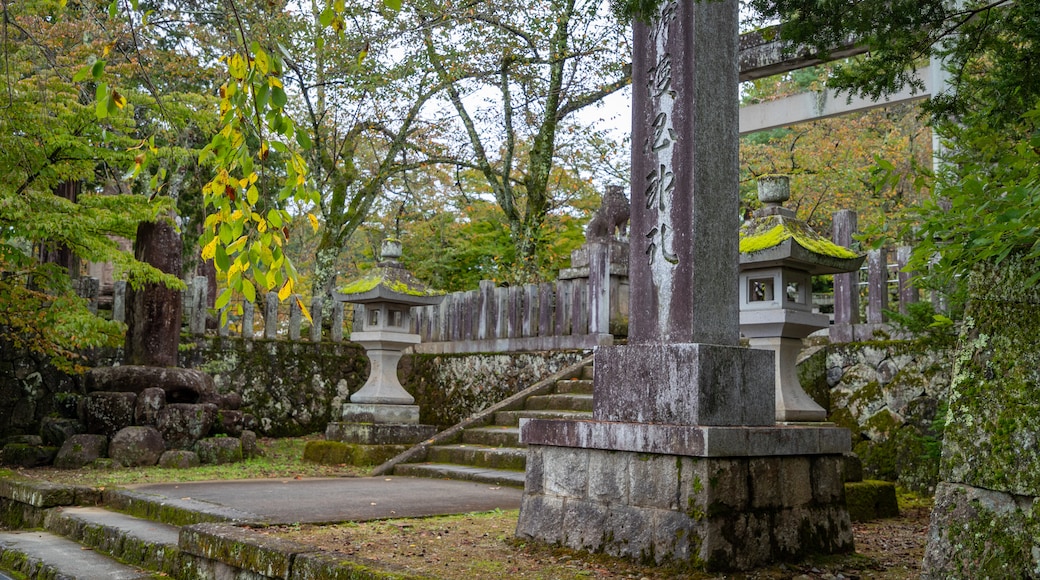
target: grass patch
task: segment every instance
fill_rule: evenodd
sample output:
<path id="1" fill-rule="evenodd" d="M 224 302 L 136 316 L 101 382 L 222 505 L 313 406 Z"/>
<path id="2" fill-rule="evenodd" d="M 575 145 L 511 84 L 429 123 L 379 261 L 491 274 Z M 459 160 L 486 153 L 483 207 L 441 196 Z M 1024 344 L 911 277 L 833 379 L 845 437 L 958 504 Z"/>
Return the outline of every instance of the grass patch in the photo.
<path id="1" fill-rule="evenodd" d="M 207 465 L 186 469 L 159 468 L 161 467 L 96 469 L 90 468 L 64 470 L 51 467 L 12 470 L 0 470 L 0 477 L 16 476 L 58 483 L 99 487 L 109 487 L 148 483 L 271 478 L 320 477 L 348 477 L 365 475 L 368 469 L 347 465 L 320 465 L 303 461 L 303 452 L 307 441 L 320 439 L 319 434 L 306 437 L 273 439 L 263 438 L 258 440 L 258 448 L 262 451 L 262 456 L 235 463 L 216 465 Z"/>

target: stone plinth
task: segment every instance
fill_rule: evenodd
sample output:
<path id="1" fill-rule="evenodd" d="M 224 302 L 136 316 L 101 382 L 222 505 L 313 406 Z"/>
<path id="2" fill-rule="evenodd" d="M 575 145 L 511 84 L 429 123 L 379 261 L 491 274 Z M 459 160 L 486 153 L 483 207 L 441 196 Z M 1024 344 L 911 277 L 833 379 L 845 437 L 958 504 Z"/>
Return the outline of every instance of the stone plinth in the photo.
<path id="1" fill-rule="evenodd" d="M 640 344 L 614 347 L 600 347 L 596 352 L 594 419 L 605 421 L 664 423 L 682 425 L 770 425 L 774 424 L 773 385 L 773 362 L 771 353 L 738 347 L 701 344 Z"/>
<path id="2" fill-rule="evenodd" d="M 527 477 L 517 529 L 518 537 L 656 563 L 686 562 L 693 568 L 715 571 L 748 569 L 781 559 L 797 558 L 812 553 L 839 553 L 853 550 L 851 523 L 845 506 L 842 451 L 849 448 L 848 432 L 842 429 L 807 427 L 741 428 L 737 427 L 704 427 L 542 420 L 523 423 L 521 437 L 528 444 Z"/>
<path id="3" fill-rule="evenodd" d="M 411 405 L 415 399 L 402 386 L 397 375 L 397 368 L 404 349 L 420 343 L 420 337 L 416 334 L 388 331 L 363 331 L 352 333 L 351 340 L 363 346 L 370 361 L 370 373 L 366 382 L 360 390 L 351 395 L 350 400 L 354 403 L 401 405 Z"/>
<path id="4" fill-rule="evenodd" d="M 436 426 L 419 424 L 419 407 L 415 405 L 371 404 L 357 404 L 349 403 L 343 405 L 342 421 L 329 423 L 326 429 L 326 440 L 369 446 L 387 446 L 412 445 L 433 436 L 436 432 Z"/>

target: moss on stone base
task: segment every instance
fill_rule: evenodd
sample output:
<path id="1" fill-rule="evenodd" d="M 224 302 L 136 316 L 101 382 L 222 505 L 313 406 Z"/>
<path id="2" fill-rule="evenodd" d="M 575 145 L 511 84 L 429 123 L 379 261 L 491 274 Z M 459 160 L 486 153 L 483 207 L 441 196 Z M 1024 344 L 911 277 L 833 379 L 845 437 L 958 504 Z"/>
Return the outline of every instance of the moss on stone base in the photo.
<path id="1" fill-rule="evenodd" d="M 364 445 L 347 443 L 336 441 L 310 441 L 305 445 L 303 460 L 324 465 L 342 465 L 347 464 L 360 466 L 371 465 L 378 465 L 408 449 L 409 445 Z"/>
<path id="2" fill-rule="evenodd" d="M 899 512 L 894 483 L 889 482 L 872 480 L 866 480 L 861 482 L 851 482 L 845 483 L 846 500 L 850 518 L 853 522 L 861 522 L 884 518 L 899 516 Z"/>

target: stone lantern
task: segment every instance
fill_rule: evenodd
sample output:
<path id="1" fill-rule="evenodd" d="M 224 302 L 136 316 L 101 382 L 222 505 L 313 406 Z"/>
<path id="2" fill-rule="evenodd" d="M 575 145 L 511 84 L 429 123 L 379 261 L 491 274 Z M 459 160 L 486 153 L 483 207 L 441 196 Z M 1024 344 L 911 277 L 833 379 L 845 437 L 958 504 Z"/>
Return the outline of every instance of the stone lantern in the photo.
<path id="1" fill-rule="evenodd" d="M 758 184 L 759 199 L 764 204 L 740 230 L 740 329 L 752 348 L 774 351 L 776 370 L 775 378 L 776 418 L 778 422 L 817 422 L 826 420 L 827 412 L 806 394 L 797 378 L 796 359 L 802 347 L 802 339 L 815 331 L 829 326 L 829 316 L 812 312 L 812 276 L 855 271 L 861 266 L 864 257 L 833 243 L 812 231 L 804 221 L 795 218 L 795 212 L 781 206 L 789 197 L 789 178 L 781 175 L 760 178 Z"/>
<path id="2" fill-rule="evenodd" d="M 381 254 L 382 260 L 373 272 L 343 288 L 336 299 L 364 306 L 355 312 L 354 329 L 349 340 L 363 346 L 370 363 L 370 374 L 362 388 L 350 396 L 350 403 L 344 404 L 342 422 L 330 424 L 326 432 L 327 439 L 367 445 L 408 444 L 423 440 L 436 430 L 431 426 L 419 425 L 419 407 L 413 404 L 415 399 L 402 386 L 397 375 L 397 367 L 404 350 L 419 343 L 421 337 L 411 331 L 412 318 L 411 307 L 439 304 L 444 294 L 428 289 L 400 264 L 401 242 L 388 238 L 382 243 Z"/>

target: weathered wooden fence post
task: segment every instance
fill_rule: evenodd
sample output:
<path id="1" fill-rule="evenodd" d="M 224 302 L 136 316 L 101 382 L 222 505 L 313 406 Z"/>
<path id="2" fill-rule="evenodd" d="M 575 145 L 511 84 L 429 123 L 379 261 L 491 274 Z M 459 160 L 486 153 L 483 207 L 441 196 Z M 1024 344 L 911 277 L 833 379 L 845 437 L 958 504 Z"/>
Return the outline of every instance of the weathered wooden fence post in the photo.
<path id="1" fill-rule="evenodd" d="M 208 289 L 208 278 L 204 276 L 195 276 L 191 284 L 189 330 L 190 334 L 194 336 L 200 336 L 204 334 L 206 322 Z"/>
<path id="2" fill-rule="evenodd" d="M 273 292 L 269 292 L 266 296 L 264 318 L 264 338 L 270 340 L 276 339 L 278 323 L 277 319 L 279 299 L 277 293 Z"/>
<path id="3" fill-rule="evenodd" d="M 126 295 L 127 283 L 124 281 L 115 281 L 113 287 L 112 320 L 121 322 L 125 322 L 126 310 Z"/>
<path id="4" fill-rule="evenodd" d="M 255 307 L 253 302 L 248 301 L 244 301 L 243 308 L 242 329 L 241 329 L 243 338 L 250 340 L 254 340 L 254 317 Z"/>
<path id="5" fill-rule="evenodd" d="M 914 283 L 913 279 L 916 273 L 905 271 L 912 255 L 912 248 L 907 246 L 899 246 L 896 250 L 896 262 L 898 269 L 897 275 L 899 294 L 899 312 L 906 315 L 908 311 L 908 305 L 920 301 L 919 290 Z"/>
<path id="6" fill-rule="evenodd" d="M 335 300 L 333 304 L 330 338 L 334 342 L 342 342 L 343 338 L 344 314 L 344 303 L 339 300 Z"/>
<path id="7" fill-rule="evenodd" d="M 859 272 L 852 272 L 833 275 L 834 305 L 834 323 L 830 330 L 830 337 L 833 342 L 851 342 L 853 338 L 853 325 L 859 322 Z M 832 220 L 832 240 L 835 244 L 851 249 L 853 245 L 853 236 L 857 228 L 857 215 L 855 211 L 849 210 L 840 210 L 834 214 Z"/>
<path id="8" fill-rule="evenodd" d="M 881 324 L 886 320 L 885 311 L 888 306 L 888 281 L 887 252 L 885 248 L 867 251 L 868 278 L 867 324 Z"/>

